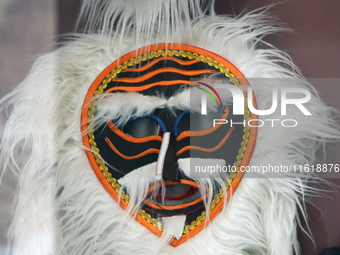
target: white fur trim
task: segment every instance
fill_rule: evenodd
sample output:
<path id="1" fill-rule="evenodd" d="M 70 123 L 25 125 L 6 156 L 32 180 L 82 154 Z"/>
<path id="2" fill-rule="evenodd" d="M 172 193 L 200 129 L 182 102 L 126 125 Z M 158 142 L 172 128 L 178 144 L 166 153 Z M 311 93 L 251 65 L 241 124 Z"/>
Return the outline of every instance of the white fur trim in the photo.
<path id="1" fill-rule="evenodd" d="M 155 173 L 155 168 L 156 162 L 146 165 L 134 170 L 127 174 L 123 177 L 118 180 L 118 182 L 120 185 L 127 186 L 130 184 L 131 186 L 131 182 L 133 180 L 137 180 L 140 184 L 142 181 L 139 176 L 143 176 L 143 179 L 145 179 L 147 183 L 147 186 L 154 179 Z M 132 185 L 136 185 L 134 184 L 132 184 Z"/>
<path id="2" fill-rule="evenodd" d="M 302 209 L 302 216 L 306 217 L 303 207 L 305 196 L 311 192 L 307 185 L 308 176 L 289 178 L 285 175 L 281 178 L 244 178 L 231 200 L 212 222 L 194 237 L 175 248 L 168 244 L 168 238 L 160 238 L 138 223 L 117 204 L 98 181 L 89 163 L 83 148 L 80 130 L 80 120 L 82 105 L 88 88 L 101 71 L 123 54 L 149 43 L 174 42 L 189 44 L 214 52 L 229 60 L 247 77 L 258 78 L 285 78 L 294 77 L 300 80 L 299 86 L 311 90 L 312 98 L 306 106 L 313 116 L 307 117 L 295 111 L 288 112 L 287 118 L 299 118 L 299 127 L 293 130 L 280 127 L 266 127 L 259 129 L 257 142 L 250 165 L 269 164 L 310 164 L 314 162 L 316 146 L 320 143 L 339 138 L 335 121 L 331 117 L 331 109 L 326 106 L 305 80 L 300 77 L 288 56 L 274 48 L 258 49 L 262 36 L 275 31 L 260 14 L 251 13 L 237 18 L 211 16 L 199 18 L 169 34 L 160 33 L 156 36 L 145 38 L 143 42 L 136 40 L 134 33 L 120 37 L 101 36 L 97 34 L 81 35 L 53 52 L 39 58 L 27 78 L 12 92 L 0 101 L 0 110 L 9 113 L 0 149 L 1 153 L 0 161 L 3 169 L 8 167 L 20 175 L 18 199 L 10 234 L 15 254 L 25 255 L 34 254 L 182 254 L 274 254 L 278 255 L 299 254 L 299 246 L 296 234 L 296 226 L 300 224 L 298 216 L 298 208 Z M 259 109 L 270 108 L 271 85 L 253 84 Z M 137 200 L 145 196 L 131 185 L 130 190 Z M 138 183 L 136 174 L 136 183 L 141 190 L 149 181 Z M 148 105 L 153 107 L 152 98 L 143 98 Z M 30 247 L 26 245 L 33 236 L 35 240 Z M 284 87 L 290 84 L 283 82 L 275 86 Z M 271 118 L 280 118 L 276 111 Z M 113 47 L 120 44 L 121 48 Z"/>

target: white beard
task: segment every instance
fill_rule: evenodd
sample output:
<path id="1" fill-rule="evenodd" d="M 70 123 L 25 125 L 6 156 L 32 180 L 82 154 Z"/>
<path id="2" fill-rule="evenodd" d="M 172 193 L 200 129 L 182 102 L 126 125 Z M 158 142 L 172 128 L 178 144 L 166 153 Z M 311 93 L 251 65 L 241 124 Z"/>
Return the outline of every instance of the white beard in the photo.
<path id="1" fill-rule="evenodd" d="M 298 210 L 302 210 L 302 217 L 306 216 L 303 207 L 304 197 L 308 192 L 307 177 L 289 178 L 284 174 L 279 178 L 248 178 L 246 174 L 231 199 L 213 221 L 195 236 L 177 247 L 170 246 L 166 238 L 160 238 L 138 223 L 118 205 L 98 181 L 86 157 L 80 130 L 80 119 L 83 101 L 89 86 L 105 67 L 122 55 L 135 49 L 135 38 L 126 36 L 118 51 L 112 38 L 94 34 L 82 35 L 55 51 L 39 58 L 28 77 L 10 94 L 1 101 L 1 109 L 11 109 L 1 146 L 1 162 L 20 174 L 18 200 L 10 235 L 15 254 L 165 254 L 288 254 L 299 253 L 296 228 L 299 224 Z M 262 35 L 273 31 L 273 27 L 257 23 L 261 15 L 253 14 L 235 19 L 213 16 L 196 22 L 175 32 L 171 41 L 196 46 L 213 52 L 229 60 L 248 78 L 283 78 L 294 77 L 301 80 L 299 86 L 309 88 L 298 74 L 279 65 L 280 61 L 290 66 L 294 66 L 284 54 L 273 48 L 256 50 L 254 40 Z M 323 142 L 338 135 L 330 118 L 330 109 L 312 92 L 312 98 L 306 106 L 313 115 L 308 117 L 298 112 L 289 112 L 285 119 L 299 119 L 299 126 L 293 129 L 285 129 L 281 126 L 259 128 L 255 149 L 249 165 L 269 164 L 274 165 L 304 164 L 313 162 L 317 140 Z M 271 88 L 267 86 L 253 85 L 259 109 L 268 109 L 267 97 L 271 98 Z M 168 41 L 167 35 L 160 34 L 157 39 L 151 38 L 137 46 Z M 23 153 L 13 158 L 12 151 Z M 270 118 L 281 118 L 277 112 Z M 259 33 L 248 28 L 261 28 Z"/>

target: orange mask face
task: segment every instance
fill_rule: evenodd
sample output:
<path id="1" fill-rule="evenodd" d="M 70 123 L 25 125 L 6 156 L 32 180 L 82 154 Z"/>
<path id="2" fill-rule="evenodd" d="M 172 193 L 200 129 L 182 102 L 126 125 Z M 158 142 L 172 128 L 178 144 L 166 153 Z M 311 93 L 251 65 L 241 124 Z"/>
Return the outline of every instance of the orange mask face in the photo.
<path id="1" fill-rule="evenodd" d="M 159 44 L 145 47 L 127 54 L 112 63 L 98 76 L 89 89 L 83 105 L 81 130 L 83 134 L 83 141 L 89 161 L 96 175 L 109 194 L 140 223 L 160 237 L 163 231 L 163 218 L 181 215 L 186 215 L 181 238 L 173 238 L 170 244 L 176 246 L 198 233 L 219 213 L 239 184 L 242 173 L 239 169 L 249 163 L 255 145 L 256 135 L 256 127 L 251 127 L 247 123 L 250 119 L 255 120 L 256 116 L 250 113 L 246 104 L 244 115 L 232 116 L 232 110 L 223 105 L 220 97 L 213 87 L 203 82 L 204 77 L 211 75 L 229 80 L 231 84 L 240 87 L 249 86 L 241 72 L 225 59 L 213 53 L 193 46 L 174 44 Z M 132 93 L 142 95 L 137 99 L 158 98 L 165 102 L 185 91 L 197 87 L 211 95 L 216 94 L 219 104 L 215 112 L 210 112 L 206 115 L 191 111 L 189 107 L 167 107 L 165 103 L 140 115 L 136 114 L 139 109 L 132 109 L 129 117 L 117 116 L 99 127 L 95 125 L 99 100 L 107 95 L 128 95 Z M 131 198 L 129 191 L 120 184 L 119 180 L 146 166 L 153 166 L 155 181 L 150 183 L 141 203 L 131 211 L 128 204 L 136 204 Z M 202 187 L 201 182 L 197 181 L 197 175 L 194 179 L 189 173 L 195 167 L 190 163 L 190 169 L 185 171 L 179 163 L 190 159 L 199 159 L 205 161 L 218 158 L 224 164 L 219 166 L 227 170 L 218 175 L 219 182 L 212 180 L 213 185 Z M 213 125 L 215 119 L 232 120 L 246 125 Z M 206 204 L 208 196 L 210 203 Z"/>

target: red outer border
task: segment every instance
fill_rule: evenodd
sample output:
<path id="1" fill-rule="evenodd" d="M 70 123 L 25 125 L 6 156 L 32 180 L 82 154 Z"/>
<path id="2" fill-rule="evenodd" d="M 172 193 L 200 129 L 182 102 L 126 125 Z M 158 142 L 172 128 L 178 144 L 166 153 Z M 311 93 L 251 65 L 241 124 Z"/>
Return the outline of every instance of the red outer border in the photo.
<path id="1" fill-rule="evenodd" d="M 181 50 L 196 53 L 212 59 L 224 65 L 237 78 L 242 78 L 239 80 L 242 85 L 246 87 L 250 86 L 244 76 L 235 66 L 225 59 L 218 55 L 209 51 L 193 46 L 181 44 L 167 44 L 150 45 L 130 52 L 126 54 L 112 63 L 101 72 L 91 85 L 85 97 L 81 117 L 81 130 L 82 134 L 85 134 L 87 130 L 87 126 L 89 106 L 91 100 L 98 87 L 110 72 L 118 67 L 120 63 L 123 63 L 131 59 L 149 52 L 161 50 Z M 120 205 L 125 210 L 128 204 L 123 199 L 119 199 L 119 195 L 103 175 L 91 151 L 86 149 L 86 154 L 95 173 L 101 183 L 107 191 Z M 222 209 L 224 205 L 224 199 L 221 200 L 210 213 L 209 220 L 205 219 L 197 226 L 183 237 L 178 240 L 174 239 L 169 243 L 173 246 L 177 246 L 195 235 L 203 229 Z M 255 146 L 257 131 L 257 127 L 251 127 L 247 147 L 243 158 L 239 167 L 248 165 Z M 227 192 L 227 202 L 230 198 L 230 197 L 235 191 L 243 175 L 243 172 L 238 171 Z M 161 236 L 162 232 L 144 219 L 141 215 L 137 214 L 135 219 L 156 235 Z M 81 137 L 86 148 L 90 149 L 88 134 Z M 253 104 L 256 109 L 256 100 L 253 93 Z M 257 119 L 257 115 L 251 113 L 251 119 Z"/>

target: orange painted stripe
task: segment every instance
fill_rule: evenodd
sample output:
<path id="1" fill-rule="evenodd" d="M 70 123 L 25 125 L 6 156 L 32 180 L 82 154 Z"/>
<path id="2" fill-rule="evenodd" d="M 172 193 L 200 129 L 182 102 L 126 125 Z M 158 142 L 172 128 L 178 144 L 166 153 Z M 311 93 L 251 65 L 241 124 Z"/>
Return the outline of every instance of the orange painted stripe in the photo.
<path id="1" fill-rule="evenodd" d="M 192 150 L 197 150 L 205 152 L 213 152 L 217 150 L 223 146 L 226 141 L 227 141 L 231 134 L 234 128 L 235 127 L 231 127 L 228 133 L 227 134 L 221 141 L 218 145 L 212 148 L 208 149 L 196 146 L 187 146 L 183 148 L 175 154 L 178 156 L 184 152 L 191 149 Z"/>
<path id="2" fill-rule="evenodd" d="M 161 61 L 168 60 L 170 60 L 178 63 L 182 65 L 190 65 L 201 62 L 196 60 L 186 61 L 182 60 L 177 58 L 168 56 L 163 56 L 165 57 L 160 57 L 156 59 L 151 62 L 148 62 L 148 64 L 146 64 L 139 68 L 130 68 L 126 69 L 121 73 L 126 72 L 140 72 L 144 71 L 148 69 L 157 63 Z"/>
<path id="3" fill-rule="evenodd" d="M 135 143 L 143 143 L 151 141 L 158 141 L 162 142 L 163 141 L 162 137 L 153 135 L 154 136 L 149 136 L 141 138 L 137 138 L 133 137 L 127 135 L 114 125 L 112 121 L 109 121 L 108 123 L 108 127 L 115 133 L 123 139 L 130 142 Z"/>
<path id="4" fill-rule="evenodd" d="M 138 86 L 134 87 L 125 86 L 113 87 L 109 89 L 105 92 L 105 94 L 110 92 L 118 90 L 127 91 L 141 91 L 146 90 L 152 87 L 157 86 L 168 86 L 178 84 L 183 84 L 195 86 L 198 85 L 198 81 L 193 82 L 185 80 L 175 80 L 171 81 L 161 81 L 157 82 L 142 86 Z"/>
<path id="5" fill-rule="evenodd" d="M 176 139 L 178 141 L 179 141 L 187 137 L 201 136 L 209 134 L 213 132 L 218 129 L 218 128 L 222 126 L 220 125 L 213 127 L 204 130 L 198 131 L 185 131 L 180 134 Z M 225 111 L 225 114 L 220 118 L 225 119 L 228 117 L 229 113 L 229 108 L 227 108 L 223 111 Z"/>
<path id="6" fill-rule="evenodd" d="M 154 148 L 151 148 L 137 155 L 133 156 L 127 156 L 118 151 L 114 146 L 108 137 L 106 137 L 105 140 L 110 147 L 116 154 L 125 159 L 129 159 L 128 160 L 139 158 L 144 156 L 148 154 L 155 153 L 159 153 L 159 150 Z"/>
<path id="7" fill-rule="evenodd" d="M 163 73 L 171 72 L 174 73 L 178 73 L 184 75 L 190 76 L 194 76 L 207 73 L 216 73 L 216 71 L 214 70 L 205 69 L 203 70 L 183 70 L 175 68 L 169 67 L 165 67 L 167 68 L 160 68 L 139 77 L 133 78 L 128 78 L 114 79 L 113 81 L 117 82 L 132 83 L 139 83 L 144 81 L 158 74 Z"/>

